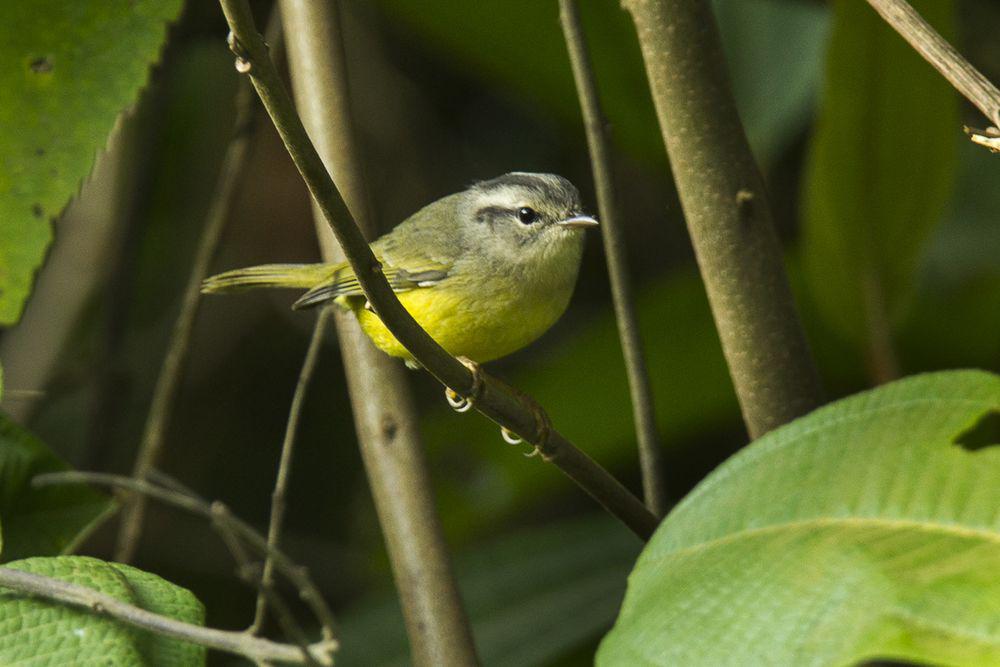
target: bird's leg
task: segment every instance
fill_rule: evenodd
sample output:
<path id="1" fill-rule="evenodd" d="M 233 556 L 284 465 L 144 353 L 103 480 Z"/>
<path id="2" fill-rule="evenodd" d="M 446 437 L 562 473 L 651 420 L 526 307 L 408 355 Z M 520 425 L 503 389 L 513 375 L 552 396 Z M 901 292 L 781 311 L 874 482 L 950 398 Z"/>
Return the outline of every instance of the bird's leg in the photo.
<path id="1" fill-rule="evenodd" d="M 466 396 L 462 396 L 457 392 L 450 388 L 445 389 L 446 400 L 452 409 L 459 413 L 463 413 L 472 408 L 474 403 L 480 397 L 483 387 L 483 383 L 482 372 L 478 363 L 464 356 L 460 356 L 456 358 L 471 371 L 473 380 L 472 386 Z"/>

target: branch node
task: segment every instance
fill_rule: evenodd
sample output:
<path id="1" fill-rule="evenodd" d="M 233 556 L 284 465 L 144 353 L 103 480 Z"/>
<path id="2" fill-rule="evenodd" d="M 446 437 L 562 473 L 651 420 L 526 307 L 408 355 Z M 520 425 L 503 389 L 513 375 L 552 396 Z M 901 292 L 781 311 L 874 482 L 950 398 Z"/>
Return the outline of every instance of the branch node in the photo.
<path id="1" fill-rule="evenodd" d="M 230 31 L 227 36 L 226 42 L 231 52 L 236 56 L 235 65 L 236 71 L 242 74 L 246 74 L 250 72 L 252 68 L 252 64 L 249 59 L 247 51 L 232 31 Z"/>
<path id="2" fill-rule="evenodd" d="M 1000 152 L 1000 129 L 991 126 L 983 129 L 972 128 L 968 126 L 963 126 L 963 130 L 969 137 L 972 142 L 982 146 L 994 153 Z"/>

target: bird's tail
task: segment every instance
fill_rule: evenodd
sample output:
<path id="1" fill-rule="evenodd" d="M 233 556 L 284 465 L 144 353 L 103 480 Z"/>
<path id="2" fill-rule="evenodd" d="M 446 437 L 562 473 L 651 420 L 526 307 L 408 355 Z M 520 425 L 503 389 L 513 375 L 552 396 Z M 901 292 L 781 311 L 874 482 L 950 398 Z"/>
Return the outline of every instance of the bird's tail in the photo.
<path id="1" fill-rule="evenodd" d="M 208 278 L 202 282 L 201 293 L 225 293 L 260 288 L 294 288 L 309 289 L 330 278 L 336 268 L 328 264 L 271 264 L 250 267 L 228 271 Z"/>

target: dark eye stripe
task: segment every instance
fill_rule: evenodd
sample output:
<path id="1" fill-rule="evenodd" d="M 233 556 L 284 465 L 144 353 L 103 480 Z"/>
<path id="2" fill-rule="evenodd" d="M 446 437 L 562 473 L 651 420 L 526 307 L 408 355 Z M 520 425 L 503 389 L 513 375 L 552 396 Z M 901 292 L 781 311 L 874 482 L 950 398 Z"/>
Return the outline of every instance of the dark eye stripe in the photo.
<path id="1" fill-rule="evenodd" d="M 511 215 L 509 210 L 499 206 L 488 206 L 478 210 L 475 217 L 476 221 L 480 223 L 484 223 L 489 222 L 496 218 L 504 216 Z"/>

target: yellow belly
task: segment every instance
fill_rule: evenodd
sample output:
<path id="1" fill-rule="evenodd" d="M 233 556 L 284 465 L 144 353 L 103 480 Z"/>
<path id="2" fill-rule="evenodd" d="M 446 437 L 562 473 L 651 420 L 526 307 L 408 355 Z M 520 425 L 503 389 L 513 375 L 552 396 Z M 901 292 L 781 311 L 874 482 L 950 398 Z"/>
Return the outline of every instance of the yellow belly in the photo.
<path id="1" fill-rule="evenodd" d="M 431 288 L 417 289 L 398 294 L 400 302 L 414 318 L 445 350 L 456 356 L 464 356 L 481 363 L 493 360 L 521 349 L 542 335 L 556 321 L 566 308 L 571 290 L 567 290 L 565 294 L 550 294 L 543 298 L 528 299 L 519 294 L 510 299 L 498 298 L 485 298 L 477 294 L 471 297 L 467 290 L 451 289 L 442 285 Z M 377 315 L 363 307 L 363 302 L 356 300 L 350 304 L 363 330 L 381 350 L 392 356 L 412 361 L 414 359 L 389 331 Z"/>

